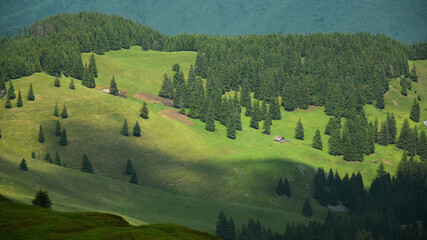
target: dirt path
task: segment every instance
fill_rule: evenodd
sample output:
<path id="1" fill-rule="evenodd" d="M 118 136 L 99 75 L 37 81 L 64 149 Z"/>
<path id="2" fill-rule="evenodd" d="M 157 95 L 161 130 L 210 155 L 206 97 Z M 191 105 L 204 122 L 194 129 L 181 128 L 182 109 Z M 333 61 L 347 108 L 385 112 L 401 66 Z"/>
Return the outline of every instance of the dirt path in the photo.
<path id="1" fill-rule="evenodd" d="M 140 92 L 136 94 L 135 93 L 134 97 L 138 98 L 144 101 L 151 103 L 158 103 L 160 102 L 164 104 L 165 106 L 172 107 L 173 103 L 174 102 L 170 99 L 161 97 L 157 95 L 148 93 Z"/>
<path id="2" fill-rule="evenodd" d="M 194 125 L 194 122 L 191 121 L 190 118 L 184 115 L 180 114 L 177 110 L 173 109 L 168 109 L 160 111 L 161 116 L 165 118 L 171 119 L 178 120 L 187 125 Z"/>

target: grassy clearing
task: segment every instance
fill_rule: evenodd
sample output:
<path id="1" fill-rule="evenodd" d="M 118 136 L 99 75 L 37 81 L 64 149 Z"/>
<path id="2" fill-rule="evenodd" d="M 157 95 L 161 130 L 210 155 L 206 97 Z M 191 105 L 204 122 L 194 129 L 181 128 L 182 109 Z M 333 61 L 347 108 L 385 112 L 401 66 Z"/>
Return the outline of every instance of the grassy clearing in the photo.
<path id="1" fill-rule="evenodd" d="M 93 89 L 84 88 L 76 81 L 76 91 L 68 89 L 69 78 L 62 78 L 62 88 L 53 87 L 53 77 L 41 73 L 13 81 L 16 89 L 21 89 L 25 96 L 31 82 L 36 95 L 36 102 L 24 101 L 24 108 L 17 108 L 15 99 L 11 110 L 0 107 L 0 126 L 3 136 L 0 147 L 0 161 L 8 163 L 9 170 L 0 173 L 2 178 L 14 184 L 0 186 L 0 193 L 20 201 L 28 202 L 40 185 L 53 193 L 57 209 L 65 210 L 80 210 L 103 211 L 117 213 L 136 223 L 171 222 L 213 232 L 215 219 L 220 210 L 225 210 L 238 224 L 246 222 L 249 217 L 257 217 L 266 224 L 277 230 L 282 228 L 287 221 L 304 222 L 308 220 L 300 215 L 304 198 L 311 196 L 313 169 L 321 166 L 327 169 L 332 168 L 342 175 L 356 171 L 361 172 L 367 185 L 373 178 L 378 165 L 369 163 L 377 159 L 385 164 L 386 170 L 394 173 L 402 153 L 394 146 L 383 147 L 376 145 L 376 154 L 366 157 L 364 163 L 348 162 L 327 153 L 327 136 L 322 134 L 324 151 L 311 148 L 312 138 L 317 127 L 323 132 L 329 117 L 324 114 L 322 107 L 312 107 L 308 110 L 282 111 L 282 120 L 273 122 L 272 135 L 266 136 L 261 131 L 249 128 L 249 118 L 242 117 L 243 131 L 237 133 L 237 140 L 226 139 L 226 128 L 217 124 L 217 131 L 213 133 L 204 130 L 205 125 L 196 119 L 191 127 L 179 121 L 162 117 L 159 112 L 169 108 L 160 103 L 149 103 L 150 120 L 143 120 L 138 115 L 142 100 L 132 97 L 125 99 L 112 96 Z M 128 50 L 109 52 L 102 56 L 96 56 L 99 75 L 97 86 L 108 86 L 113 73 L 120 89 L 127 90 L 130 96 L 141 91 L 155 94 L 160 87 L 163 74 L 171 71 L 172 64 L 179 63 L 187 74 L 190 65 L 194 63 L 196 54 L 191 52 L 163 53 L 150 51 L 144 52 L 135 46 Z M 409 91 L 409 97 L 400 96 L 397 80 L 392 80 L 390 91 L 385 95 L 386 109 L 380 112 L 372 106 L 365 107 L 369 120 L 385 120 L 387 110 L 395 113 L 399 131 L 404 118 L 409 117 L 409 111 L 415 94 Z M 22 179 L 21 172 L 16 169 L 22 157 L 30 159 L 31 150 L 41 154 L 41 159 L 48 150 L 53 156 L 58 151 L 69 168 L 79 169 L 82 154 L 87 153 L 97 174 L 88 176 L 77 171 L 56 167 L 39 160 L 31 160 L 29 167 L 37 170 L 28 172 L 28 178 Z M 54 120 L 53 111 L 56 101 L 60 107 L 66 103 L 70 118 L 60 120 L 62 126 L 67 129 L 69 145 L 65 147 L 58 146 L 58 137 L 54 136 Z M 427 61 L 416 61 L 420 82 L 412 84 L 421 96 L 421 119 L 426 116 L 426 100 Z M 288 199 L 279 199 L 273 194 L 279 176 L 290 178 L 293 195 Z M 142 127 L 142 138 L 120 136 L 120 130 L 125 118 L 131 128 L 137 119 Z M 138 173 L 139 181 L 149 188 L 127 184 L 129 177 L 124 174 L 125 163 L 130 158 Z M 294 129 L 299 118 L 304 122 L 305 141 L 293 140 Z M 312 201 L 316 219 L 322 219 L 327 210 Z M 41 145 L 37 140 L 39 123 L 43 125 L 47 142 Z M 276 134 L 291 138 L 291 143 L 278 144 L 271 141 Z M 91 54 L 84 54 L 83 59 L 87 61 Z M 0 99 L 0 106 L 4 105 L 5 99 Z"/>

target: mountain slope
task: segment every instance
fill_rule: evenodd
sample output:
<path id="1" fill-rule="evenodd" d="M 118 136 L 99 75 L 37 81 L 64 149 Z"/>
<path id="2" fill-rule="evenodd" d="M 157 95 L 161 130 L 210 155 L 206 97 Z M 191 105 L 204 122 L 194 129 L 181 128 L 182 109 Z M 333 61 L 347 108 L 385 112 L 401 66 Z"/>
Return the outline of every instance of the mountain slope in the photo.
<path id="1" fill-rule="evenodd" d="M 353 32 L 364 31 L 372 33 L 384 33 L 406 43 L 422 42 L 427 40 L 427 31 L 424 26 L 427 21 L 427 2 L 420 0 L 400 1 L 394 0 L 366 1 L 362 0 L 354 1 L 347 0 L 343 1 L 328 0 L 320 2 L 312 0 L 297 1 L 293 0 L 233 1 L 200 1 L 190 0 L 180 1 L 154 0 L 135 1 L 131 0 L 117 1 L 112 0 L 106 1 L 55 1 L 49 0 L 27 1 L 13 1 L 1 0 L 0 5 L 0 35 L 7 35 L 11 36 L 17 33 L 19 28 L 32 23 L 47 16 L 62 12 L 94 11 L 120 15 L 150 26 L 166 34 L 195 33 L 229 35 L 255 33 L 303 33 L 326 32 Z"/>

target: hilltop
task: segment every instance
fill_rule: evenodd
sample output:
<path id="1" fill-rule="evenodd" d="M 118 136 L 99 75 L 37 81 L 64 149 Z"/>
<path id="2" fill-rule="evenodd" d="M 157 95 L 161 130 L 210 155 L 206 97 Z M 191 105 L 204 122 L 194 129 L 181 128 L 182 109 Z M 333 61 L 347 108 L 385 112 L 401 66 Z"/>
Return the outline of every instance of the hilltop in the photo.
<path id="1" fill-rule="evenodd" d="M 119 15 L 148 25 L 166 34 L 194 33 L 203 34 L 236 35 L 242 34 L 293 33 L 303 34 L 321 32 L 349 32 L 353 33 L 363 31 L 374 34 L 383 33 L 406 43 L 422 42 L 427 40 L 427 31 L 423 24 L 427 21 L 425 10 L 427 9 L 426 2 L 422 0 L 400 1 L 396 0 L 364 1 L 334 1 L 330 0 L 319 2 L 314 0 L 297 1 L 291 0 L 284 1 L 280 0 L 246 1 L 242 0 L 234 1 L 196 1 L 190 0 L 180 1 L 154 0 L 134 1 L 129 0 L 119 1 L 105 1 L 101 4 L 97 1 L 63 1 L 59 3 L 51 0 L 38 0 L 29 2 L 23 1 L 2 1 L 0 12 L 0 35 L 14 36 L 20 27 L 31 25 L 35 21 L 65 11 L 72 13 L 83 11 L 93 11 Z"/>

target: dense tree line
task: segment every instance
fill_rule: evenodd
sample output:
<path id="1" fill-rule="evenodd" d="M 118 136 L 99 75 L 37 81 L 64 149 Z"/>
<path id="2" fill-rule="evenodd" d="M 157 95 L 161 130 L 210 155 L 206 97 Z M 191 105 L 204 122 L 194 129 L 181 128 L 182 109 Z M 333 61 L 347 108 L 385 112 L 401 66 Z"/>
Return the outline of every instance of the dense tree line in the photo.
<path id="1" fill-rule="evenodd" d="M 427 59 L 427 42 L 423 42 L 421 43 L 413 44 L 408 47 L 408 59 L 413 60 L 422 60 Z"/>

